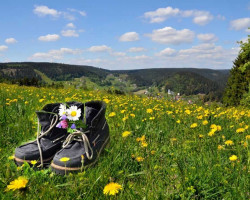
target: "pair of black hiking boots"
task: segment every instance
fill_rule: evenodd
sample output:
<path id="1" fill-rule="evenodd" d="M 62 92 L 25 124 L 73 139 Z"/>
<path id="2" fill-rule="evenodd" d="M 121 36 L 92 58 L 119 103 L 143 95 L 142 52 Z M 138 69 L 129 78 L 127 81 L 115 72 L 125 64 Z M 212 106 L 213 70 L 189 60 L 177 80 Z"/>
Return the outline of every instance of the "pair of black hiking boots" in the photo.
<path id="1" fill-rule="evenodd" d="M 109 132 L 109 127 L 106 121 L 105 116 L 106 106 L 104 102 L 100 101 L 91 101 L 84 104 L 79 102 L 67 102 L 65 106 L 77 108 L 79 112 L 79 120 L 85 124 L 84 128 L 80 127 L 75 127 L 71 133 L 68 133 L 67 129 L 61 127 L 60 120 L 62 120 L 60 108 L 62 104 L 58 103 L 51 104 L 47 104 L 41 111 L 37 111 L 38 121 L 41 126 L 41 132 L 39 129 L 36 141 L 29 142 L 16 148 L 14 157 L 15 163 L 19 166 L 26 162 L 30 164 L 35 162 L 37 166 L 41 167 L 51 165 L 52 170 L 58 174 L 66 174 L 70 172 L 80 172 L 84 167 L 89 166 L 95 163 L 106 145 L 108 144 L 110 139 Z M 74 115 L 76 115 L 75 111 Z"/>

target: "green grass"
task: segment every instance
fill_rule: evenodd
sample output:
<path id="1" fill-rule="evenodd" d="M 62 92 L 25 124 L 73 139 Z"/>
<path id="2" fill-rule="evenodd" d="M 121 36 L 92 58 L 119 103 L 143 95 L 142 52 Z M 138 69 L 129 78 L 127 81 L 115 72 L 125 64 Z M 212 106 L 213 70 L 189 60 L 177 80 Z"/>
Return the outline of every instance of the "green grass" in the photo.
<path id="1" fill-rule="evenodd" d="M 42 79 L 45 83 L 51 84 L 53 81 L 46 75 L 40 71 L 35 69 L 34 70 Z"/>
<path id="2" fill-rule="evenodd" d="M 173 102 L 135 96 L 115 96 L 103 92 L 87 91 L 71 89 L 51 89 L 27 87 L 21 87 L 12 85 L 0 84 L 0 176 L 0 199 L 90 199 L 214 199 L 249 199 L 250 177 L 250 167 L 249 132 L 248 128 L 250 111 L 242 108 L 230 108 L 190 105 L 183 102 Z M 52 102 L 63 102 L 71 100 L 83 101 L 109 99 L 106 116 L 110 127 L 111 140 L 110 145 L 104 152 L 96 165 L 80 173 L 61 176 L 52 173 L 50 169 L 37 170 L 25 165 L 18 169 L 13 161 L 7 158 L 13 154 L 16 147 L 29 140 L 35 138 L 37 124 L 36 120 L 35 111 L 40 109 L 46 104 Z M 29 181 L 25 190 L 5 191 L 9 183 L 20 176 L 25 176 Z M 111 181 L 121 184 L 123 188 L 116 196 L 107 196 L 103 194 L 103 188 Z M 213 136 L 208 136 L 211 124 L 216 124 L 216 130 Z M 142 148 L 142 142 L 136 140 L 144 135 L 147 146 Z M 133 132 L 126 138 L 121 137 L 124 130 Z M 225 140 L 232 140 L 234 144 L 230 147 L 225 144 Z M 230 155 L 235 155 L 239 158 L 235 161 L 229 160 Z M 145 159 L 141 162 L 136 161 L 137 156 Z M 238 128 L 244 128 L 243 133 L 237 133 Z M 109 117 L 110 112 L 115 112 L 115 117 Z M 197 123 L 198 127 L 190 128 L 193 123 Z M 205 120 L 209 121 L 207 125 L 201 124 Z M 223 148 L 218 150 L 220 144 Z"/>

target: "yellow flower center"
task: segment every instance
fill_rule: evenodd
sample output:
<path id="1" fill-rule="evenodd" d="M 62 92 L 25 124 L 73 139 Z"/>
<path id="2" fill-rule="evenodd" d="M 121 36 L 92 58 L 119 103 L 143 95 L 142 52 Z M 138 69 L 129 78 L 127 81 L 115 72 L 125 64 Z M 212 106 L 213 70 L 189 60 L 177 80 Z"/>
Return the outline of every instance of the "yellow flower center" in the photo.
<path id="1" fill-rule="evenodd" d="M 76 111 L 72 111 L 71 114 L 72 117 L 75 117 L 77 113 Z"/>

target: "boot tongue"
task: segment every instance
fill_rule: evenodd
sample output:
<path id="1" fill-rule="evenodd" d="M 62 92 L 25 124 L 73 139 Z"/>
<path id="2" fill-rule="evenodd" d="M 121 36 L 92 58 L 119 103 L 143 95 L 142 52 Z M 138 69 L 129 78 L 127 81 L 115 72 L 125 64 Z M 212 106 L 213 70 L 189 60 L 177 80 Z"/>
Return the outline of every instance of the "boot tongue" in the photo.
<path id="1" fill-rule="evenodd" d="M 98 114 L 98 110 L 94 108 L 90 107 L 85 107 L 86 117 L 86 124 L 89 126 L 91 126 L 91 123 L 94 117 Z"/>
<path id="2" fill-rule="evenodd" d="M 38 119 L 39 122 L 41 126 L 41 131 L 45 132 L 50 126 L 51 124 L 52 114 L 44 112 L 45 111 L 36 111 L 36 112 Z"/>

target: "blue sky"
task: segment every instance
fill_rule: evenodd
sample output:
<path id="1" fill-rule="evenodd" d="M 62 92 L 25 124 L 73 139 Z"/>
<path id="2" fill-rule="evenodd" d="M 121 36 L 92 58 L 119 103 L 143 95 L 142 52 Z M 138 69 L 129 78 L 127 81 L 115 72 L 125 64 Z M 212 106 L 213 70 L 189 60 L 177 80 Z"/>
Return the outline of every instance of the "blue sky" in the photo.
<path id="1" fill-rule="evenodd" d="M 94 66 L 109 69 L 169 68 L 183 67 L 221 69 L 227 69 L 232 67 L 232 62 L 237 56 L 239 49 L 238 41 L 247 39 L 250 25 L 250 1 L 244 0 L 208 0 L 204 1 L 198 0 L 128 0 L 124 1 L 110 0 L 98 0 L 94 1 L 86 0 L 9 0 L 1 3 L 0 10 L 0 24 L 1 28 L 0 39 L 0 62 L 16 62 L 31 61 L 54 62 Z"/>

